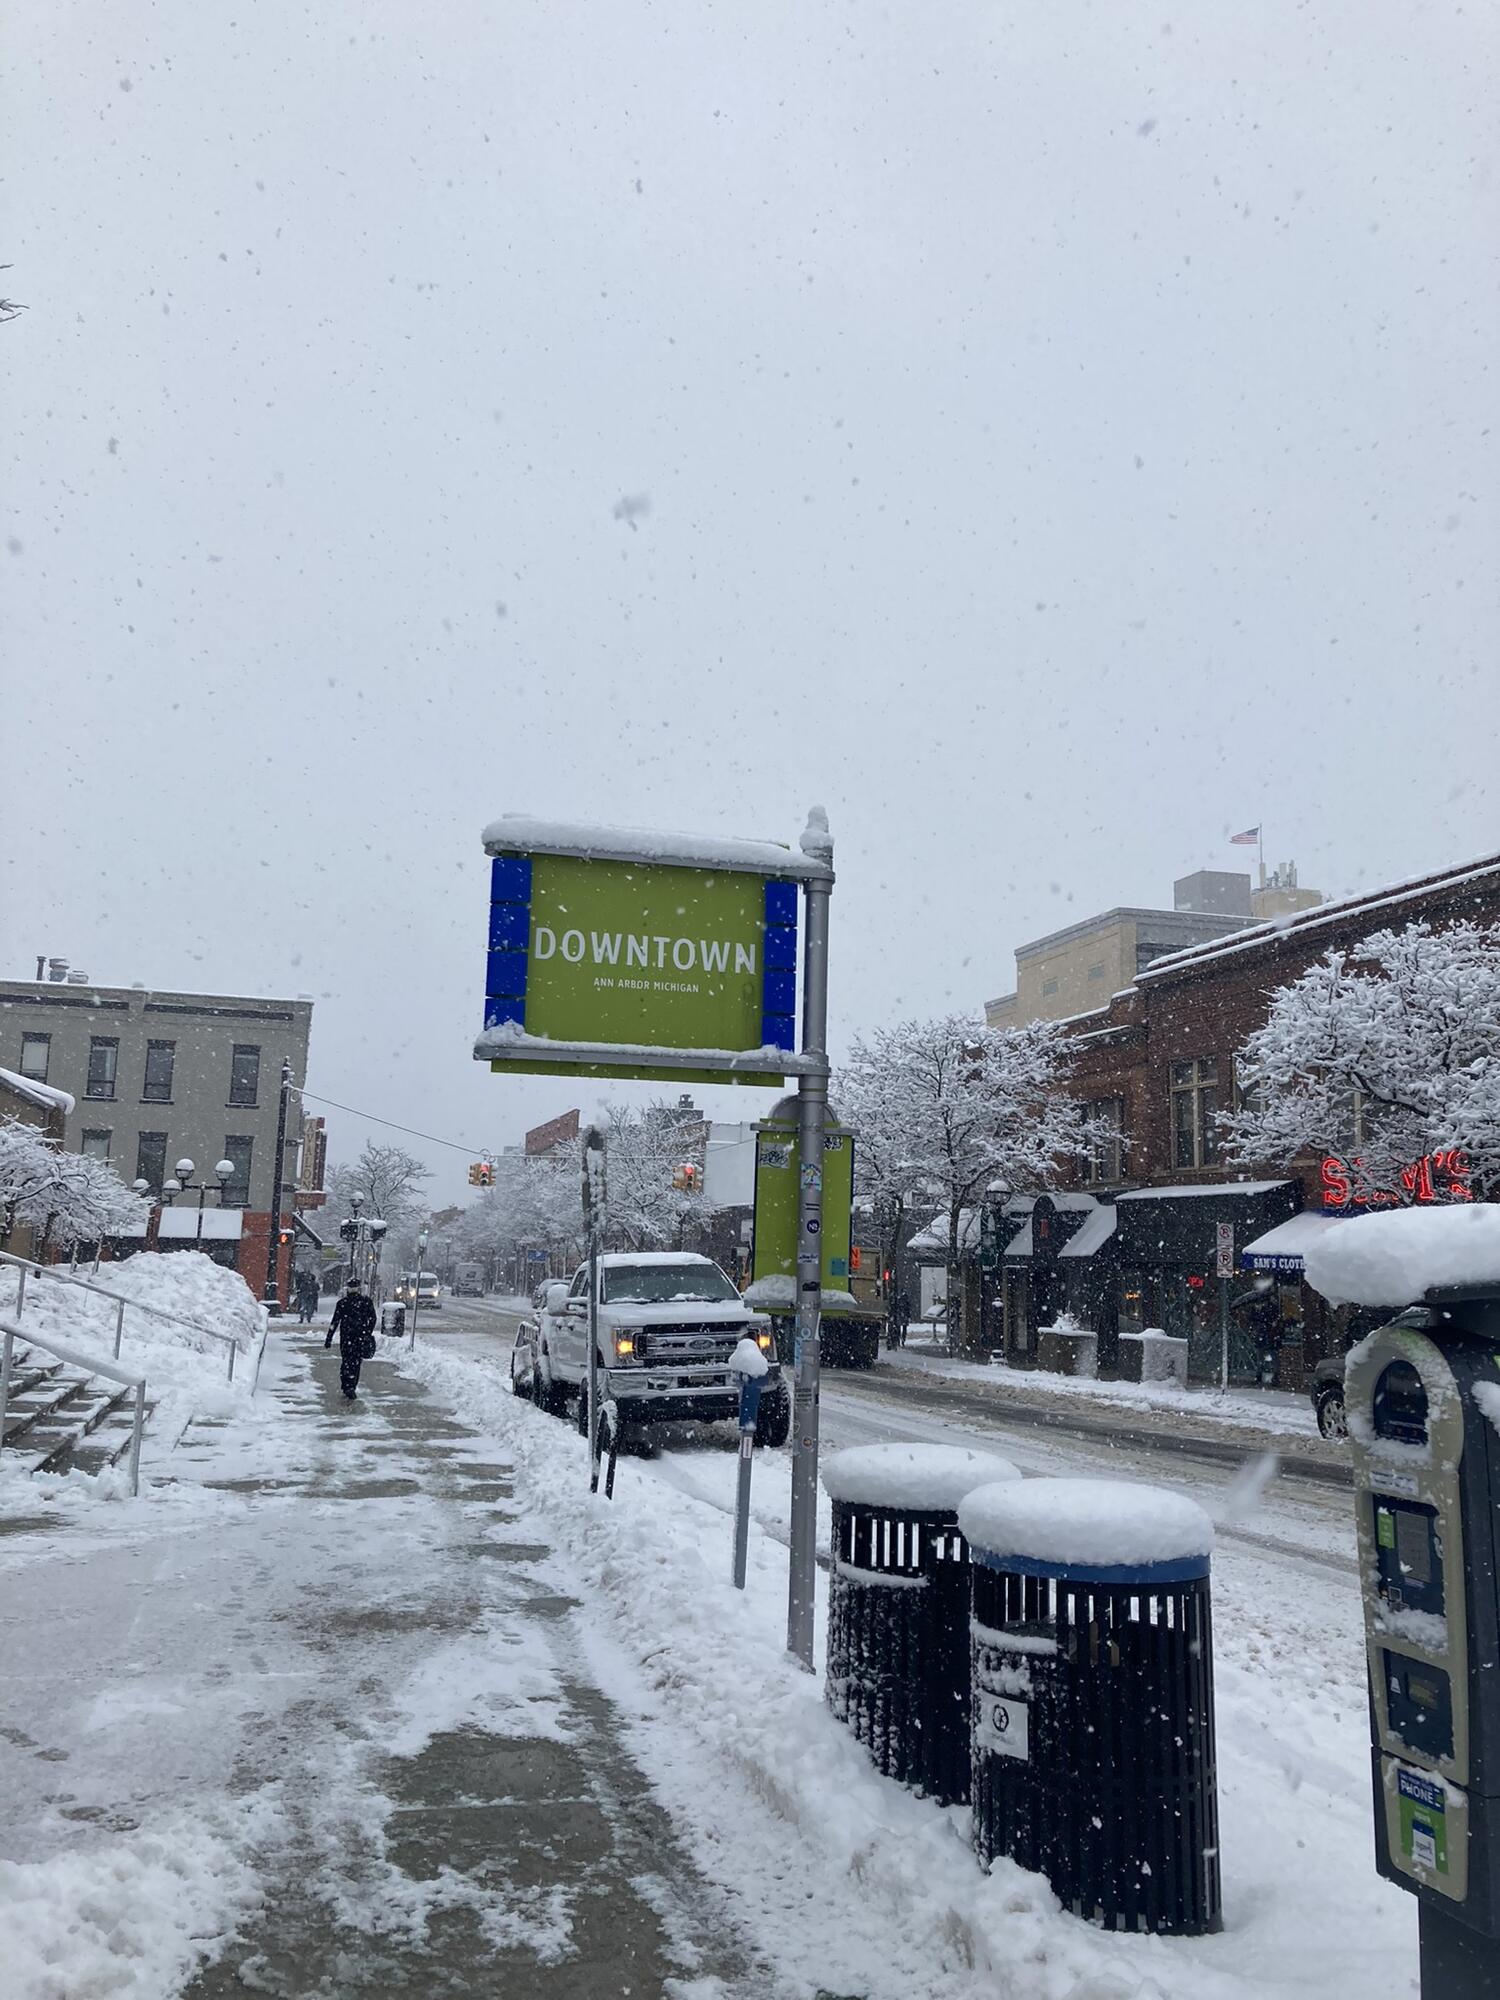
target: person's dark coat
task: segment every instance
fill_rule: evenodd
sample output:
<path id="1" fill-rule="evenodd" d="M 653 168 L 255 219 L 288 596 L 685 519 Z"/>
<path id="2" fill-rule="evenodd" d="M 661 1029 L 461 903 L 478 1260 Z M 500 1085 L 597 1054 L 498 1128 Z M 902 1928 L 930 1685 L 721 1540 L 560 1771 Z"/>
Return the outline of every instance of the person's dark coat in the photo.
<path id="1" fill-rule="evenodd" d="M 346 1292 L 336 1304 L 325 1340 L 325 1350 L 330 1346 L 336 1333 L 339 1339 L 341 1360 L 340 1375 L 342 1393 L 351 1400 L 356 1392 L 363 1357 L 362 1350 L 364 1336 L 375 1334 L 377 1322 L 376 1309 L 372 1300 L 363 1293 Z"/>

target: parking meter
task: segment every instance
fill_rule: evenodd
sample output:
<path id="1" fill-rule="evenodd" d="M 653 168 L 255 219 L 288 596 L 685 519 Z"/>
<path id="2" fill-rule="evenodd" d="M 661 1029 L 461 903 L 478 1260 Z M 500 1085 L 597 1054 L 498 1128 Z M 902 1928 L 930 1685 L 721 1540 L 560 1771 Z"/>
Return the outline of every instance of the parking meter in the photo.
<path id="1" fill-rule="evenodd" d="M 739 1379 L 738 1425 L 739 1429 L 739 1454 L 732 1575 L 734 1586 L 743 1590 L 746 1580 L 750 1510 L 751 1477 L 757 1417 L 768 1364 L 756 1341 L 747 1337 L 740 1340 L 730 1360 L 730 1373 Z"/>
<path id="2" fill-rule="evenodd" d="M 1382 1875 L 1416 1893 L 1421 1909 L 1423 1993 L 1432 1996 L 1500 1995 L 1500 1635 L 1497 1575 L 1500 1482 L 1500 1292 L 1438 1293 L 1373 1333 L 1349 1355 L 1346 1378 L 1369 1679 L 1377 1868 Z"/>

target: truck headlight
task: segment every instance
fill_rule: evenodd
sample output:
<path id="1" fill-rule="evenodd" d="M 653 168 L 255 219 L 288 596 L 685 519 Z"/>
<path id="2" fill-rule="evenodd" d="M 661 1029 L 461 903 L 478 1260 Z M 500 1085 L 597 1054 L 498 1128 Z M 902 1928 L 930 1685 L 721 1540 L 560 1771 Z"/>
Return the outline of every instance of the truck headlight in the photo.
<path id="1" fill-rule="evenodd" d="M 617 1333 L 614 1337 L 614 1350 L 617 1359 L 633 1359 L 635 1354 L 635 1340 L 630 1336 Z"/>
<path id="2" fill-rule="evenodd" d="M 773 1347 L 773 1337 L 769 1329 L 757 1332 L 756 1338 L 758 1347 L 764 1352 L 770 1352 Z"/>

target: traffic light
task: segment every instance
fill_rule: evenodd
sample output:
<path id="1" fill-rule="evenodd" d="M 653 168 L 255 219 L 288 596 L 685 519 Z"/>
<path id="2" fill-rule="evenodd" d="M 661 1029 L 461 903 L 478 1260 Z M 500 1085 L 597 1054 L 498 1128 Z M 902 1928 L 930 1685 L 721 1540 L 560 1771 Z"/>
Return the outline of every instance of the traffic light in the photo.
<path id="1" fill-rule="evenodd" d="M 278 1242 L 283 1247 L 293 1243 L 293 1230 L 289 1227 L 282 1227 L 278 1234 Z"/>
<path id="2" fill-rule="evenodd" d="M 477 1162 L 471 1164 L 468 1170 L 468 1180 L 470 1185 L 481 1187 L 492 1187 L 494 1183 L 494 1166 L 488 1162 Z"/>
<path id="3" fill-rule="evenodd" d="M 694 1163 L 688 1162 L 680 1165 L 673 1171 L 672 1184 L 674 1190 L 693 1194 L 698 1191 L 701 1169 Z"/>

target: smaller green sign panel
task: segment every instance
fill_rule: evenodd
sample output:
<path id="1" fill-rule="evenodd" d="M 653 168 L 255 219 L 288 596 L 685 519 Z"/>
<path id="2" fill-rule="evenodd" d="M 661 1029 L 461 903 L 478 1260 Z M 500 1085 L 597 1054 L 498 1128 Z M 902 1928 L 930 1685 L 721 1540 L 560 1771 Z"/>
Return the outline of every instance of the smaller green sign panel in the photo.
<path id="1" fill-rule="evenodd" d="M 485 1008 L 486 1037 L 525 1039 L 513 1054 L 482 1046 L 496 1069 L 618 1077 L 660 1076 L 649 1050 L 734 1052 L 796 1049 L 797 884 L 728 869 L 541 854 L 496 855 L 492 863 L 491 910 Z M 710 1066 L 672 1069 L 681 1081 L 776 1084 L 783 1079 L 764 1068 L 749 1074 Z M 534 1049 L 537 1041 L 601 1048 L 597 1061 Z"/>
<path id="2" fill-rule="evenodd" d="M 794 1124 L 762 1128 L 757 1139 L 752 1280 L 795 1276 L 802 1168 L 798 1130 Z M 852 1133 L 838 1127 L 825 1132 L 822 1184 L 822 1284 L 825 1290 L 848 1290 L 854 1144 Z"/>

